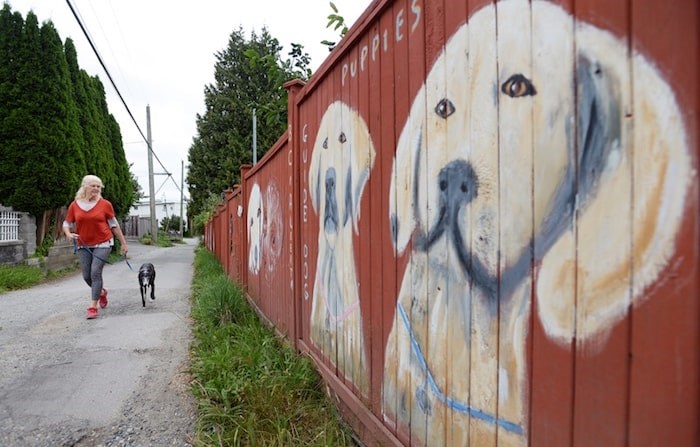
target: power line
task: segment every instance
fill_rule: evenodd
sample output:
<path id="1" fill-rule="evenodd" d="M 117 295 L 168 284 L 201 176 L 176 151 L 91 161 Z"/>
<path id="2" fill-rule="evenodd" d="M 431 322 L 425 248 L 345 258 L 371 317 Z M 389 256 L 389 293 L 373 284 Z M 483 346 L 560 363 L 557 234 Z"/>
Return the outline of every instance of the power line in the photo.
<path id="1" fill-rule="evenodd" d="M 148 142 L 143 132 L 134 117 L 130 109 L 123 98 L 110 73 L 102 59 L 89 34 L 75 10 L 70 0 L 66 0 L 67 3 L 72 13 L 91 47 L 99 62 L 106 74 L 126 110 L 143 139 Z"/>
<path id="2" fill-rule="evenodd" d="M 98 51 L 81 19 L 72 4 L 70 0 L 66 0 L 67 3 L 73 15 L 76 20 L 99 62 L 122 103 L 141 136 L 146 143 L 151 154 L 155 157 L 159 164 L 171 180 L 177 189 L 181 192 L 179 186 L 172 177 L 172 175 L 165 167 L 153 150 L 150 143 L 144 134 L 127 104 Z"/>

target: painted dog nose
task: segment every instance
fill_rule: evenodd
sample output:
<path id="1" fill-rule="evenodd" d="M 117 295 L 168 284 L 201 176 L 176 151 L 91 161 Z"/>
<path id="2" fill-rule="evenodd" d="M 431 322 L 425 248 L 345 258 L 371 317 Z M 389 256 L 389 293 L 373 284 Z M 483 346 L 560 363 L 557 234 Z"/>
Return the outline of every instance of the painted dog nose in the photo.
<path id="1" fill-rule="evenodd" d="M 473 168 L 470 164 L 463 160 L 454 160 L 441 169 L 438 176 L 438 180 L 440 203 L 440 207 L 449 210 L 456 211 L 461 206 L 470 202 L 477 196 L 478 190 L 478 180 Z"/>
<path id="2" fill-rule="evenodd" d="M 326 171 L 325 182 L 326 194 L 326 198 L 327 198 L 335 193 L 336 175 L 335 168 L 331 167 Z"/>
<path id="3" fill-rule="evenodd" d="M 338 206 L 336 196 L 336 170 L 332 167 L 327 169 L 325 176 L 325 198 L 324 221 L 324 231 L 328 233 L 334 233 L 338 230 L 337 226 L 339 221 L 338 216 Z"/>
<path id="4" fill-rule="evenodd" d="M 413 238 L 414 248 L 418 250 L 426 250 L 441 237 L 447 233 L 455 245 L 458 252 L 463 249 L 458 219 L 460 211 L 478 195 L 478 182 L 477 177 L 471 165 L 464 160 L 454 160 L 441 169 L 437 177 L 438 188 L 438 207 L 427 233 L 418 232 Z"/>

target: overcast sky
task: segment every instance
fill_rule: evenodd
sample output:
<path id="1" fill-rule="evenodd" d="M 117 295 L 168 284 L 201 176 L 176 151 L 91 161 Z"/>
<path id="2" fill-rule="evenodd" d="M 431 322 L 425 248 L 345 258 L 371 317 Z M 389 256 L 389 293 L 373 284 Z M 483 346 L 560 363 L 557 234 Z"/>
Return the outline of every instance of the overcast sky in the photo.
<path id="1" fill-rule="evenodd" d="M 338 41 L 338 31 L 326 28 L 327 18 L 332 11 L 328 0 L 227 0 L 199 0 L 194 3 L 162 0 L 70 0 L 143 134 L 147 134 L 146 106 L 150 104 L 151 132 L 153 144 L 156 200 L 179 203 L 183 161 L 186 175 L 188 150 L 196 133 L 196 115 L 204 112 L 204 86 L 214 82 L 215 53 L 226 49 L 230 34 L 241 26 L 249 39 L 251 30 L 258 32 L 265 26 L 284 48 L 281 54 L 285 59 L 292 43 L 300 43 L 309 54 L 314 72 L 328 55 L 328 48 L 321 44 L 322 40 Z M 127 159 L 145 194 L 149 193 L 147 151 L 145 142 L 98 61 L 72 13 L 67 0 L 2 0 L 25 17 L 28 10 L 33 10 L 40 23 L 51 19 L 63 41 L 70 36 L 76 44 L 79 66 L 91 75 L 98 75 L 105 86 L 109 109 L 120 124 Z M 348 25 L 352 25 L 370 4 L 372 0 L 333 0 Z M 173 175 L 171 179 L 162 174 L 167 171 Z M 189 194 L 185 183 L 185 198 Z"/>

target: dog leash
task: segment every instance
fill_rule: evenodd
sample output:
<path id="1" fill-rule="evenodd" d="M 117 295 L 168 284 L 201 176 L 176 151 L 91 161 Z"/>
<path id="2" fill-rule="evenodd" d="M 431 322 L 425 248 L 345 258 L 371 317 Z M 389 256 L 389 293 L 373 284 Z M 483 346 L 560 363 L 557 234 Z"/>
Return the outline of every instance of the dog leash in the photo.
<path id="1" fill-rule="evenodd" d="M 135 271 L 132 267 L 127 258 L 126 255 L 123 255 L 124 260 L 129 269 L 133 272 L 135 272 Z"/>
<path id="2" fill-rule="evenodd" d="M 89 247 L 83 246 L 78 246 L 76 239 L 72 239 L 73 245 L 73 254 L 77 254 L 78 250 L 84 249 L 91 253 L 92 256 L 106 263 L 107 264 L 114 265 L 113 263 L 95 254 L 93 249 L 92 251 Z M 127 259 L 126 255 L 122 255 L 127 266 L 133 273 L 135 271 Z"/>

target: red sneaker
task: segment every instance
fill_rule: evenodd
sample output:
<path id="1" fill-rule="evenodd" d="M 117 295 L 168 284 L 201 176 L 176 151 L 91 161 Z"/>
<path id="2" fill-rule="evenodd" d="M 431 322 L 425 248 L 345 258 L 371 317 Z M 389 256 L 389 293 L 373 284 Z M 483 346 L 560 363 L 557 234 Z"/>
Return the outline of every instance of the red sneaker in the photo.
<path id="1" fill-rule="evenodd" d="M 99 304 L 101 308 L 106 308 L 108 304 L 107 296 L 108 292 L 107 289 L 103 288 L 101 291 L 100 297 L 99 300 Z"/>
<path id="2" fill-rule="evenodd" d="M 87 319 L 94 319 L 98 317 L 98 312 L 97 308 L 88 307 L 90 308 L 87 309 Z"/>

